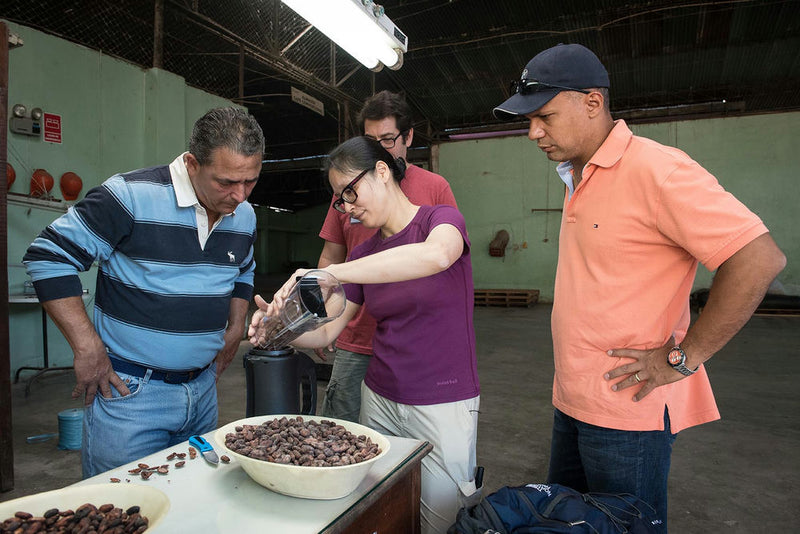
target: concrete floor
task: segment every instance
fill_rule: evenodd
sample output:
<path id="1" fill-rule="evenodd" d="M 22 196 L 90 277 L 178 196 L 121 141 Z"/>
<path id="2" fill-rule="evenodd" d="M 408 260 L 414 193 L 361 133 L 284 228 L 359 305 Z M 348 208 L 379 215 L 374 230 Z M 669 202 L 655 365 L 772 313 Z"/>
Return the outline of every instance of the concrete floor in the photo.
<path id="1" fill-rule="evenodd" d="M 676 534 L 794 532 L 800 504 L 800 392 L 796 379 L 800 374 L 800 317 L 772 317 L 754 317 L 732 342 L 708 364 L 709 371 L 723 420 L 683 431 L 675 444 L 670 482 L 670 530 Z M 479 464 L 486 467 L 485 484 L 489 493 L 502 486 L 544 481 L 547 473 L 552 412 L 550 401 L 553 368 L 549 322 L 550 306 L 540 304 L 530 308 L 476 308 L 475 314 L 482 396 L 478 444 Z M 23 383 L 13 385 L 15 490 L 0 494 L 0 501 L 61 487 L 80 480 L 80 452 L 58 450 L 56 437 L 42 443 L 27 444 L 28 436 L 58 431 L 58 412 L 81 404 L 69 398 L 74 379 L 71 372 L 48 373 L 34 382 L 30 396 L 25 398 Z M 219 381 L 220 425 L 245 416 L 245 382 L 242 364 L 233 364 Z M 326 382 L 318 383 L 321 398 Z M 241 352 L 249 347 L 243 341 Z"/>

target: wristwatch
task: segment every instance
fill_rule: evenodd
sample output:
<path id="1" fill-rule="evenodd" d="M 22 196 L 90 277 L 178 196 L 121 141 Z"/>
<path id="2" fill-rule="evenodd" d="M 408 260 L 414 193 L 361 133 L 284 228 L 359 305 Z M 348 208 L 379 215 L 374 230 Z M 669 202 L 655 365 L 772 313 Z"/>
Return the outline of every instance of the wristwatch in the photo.
<path id="1" fill-rule="evenodd" d="M 686 358 L 686 352 L 678 345 L 674 346 L 668 354 L 668 362 L 672 367 L 674 369 L 686 376 L 690 376 L 697 372 L 697 368 L 693 370 L 689 369 L 685 364 Z"/>

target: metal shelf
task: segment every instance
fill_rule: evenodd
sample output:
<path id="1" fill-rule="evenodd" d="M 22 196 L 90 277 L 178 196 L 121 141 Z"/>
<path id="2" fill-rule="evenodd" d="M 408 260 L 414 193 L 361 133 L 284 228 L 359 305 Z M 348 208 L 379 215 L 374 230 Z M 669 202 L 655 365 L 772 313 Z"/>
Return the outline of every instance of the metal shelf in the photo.
<path id="1" fill-rule="evenodd" d="M 7 195 L 7 203 L 17 205 L 63 213 L 67 212 L 69 208 L 72 204 L 65 201 L 57 200 L 49 200 L 31 197 L 23 194 L 9 192 Z"/>

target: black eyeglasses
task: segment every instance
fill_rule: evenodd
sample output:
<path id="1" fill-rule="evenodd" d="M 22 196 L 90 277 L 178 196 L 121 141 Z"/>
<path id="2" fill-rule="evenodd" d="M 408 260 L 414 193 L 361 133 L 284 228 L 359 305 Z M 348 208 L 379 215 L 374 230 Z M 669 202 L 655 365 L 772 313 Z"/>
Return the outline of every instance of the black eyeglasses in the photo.
<path id="1" fill-rule="evenodd" d="M 550 84 L 531 79 L 522 79 L 511 82 L 510 89 L 510 93 L 518 93 L 524 95 L 530 94 L 549 89 L 556 89 L 574 91 L 580 92 L 586 94 L 590 94 L 591 92 L 584 89 Z"/>
<path id="2" fill-rule="evenodd" d="M 409 130 L 398 133 L 394 138 L 372 138 L 380 143 L 384 148 L 389 149 L 393 148 L 396 144 L 396 140 L 400 137 L 408 134 Z"/>
<path id="3" fill-rule="evenodd" d="M 371 168 L 363 171 L 356 176 L 342 191 L 341 195 L 332 204 L 333 208 L 342 213 L 346 213 L 344 206 L 345 201 L 346 202 L 351 204 L 357 201 L 358 196 L 354 188 L 355 184 L 373 168 Z"/>

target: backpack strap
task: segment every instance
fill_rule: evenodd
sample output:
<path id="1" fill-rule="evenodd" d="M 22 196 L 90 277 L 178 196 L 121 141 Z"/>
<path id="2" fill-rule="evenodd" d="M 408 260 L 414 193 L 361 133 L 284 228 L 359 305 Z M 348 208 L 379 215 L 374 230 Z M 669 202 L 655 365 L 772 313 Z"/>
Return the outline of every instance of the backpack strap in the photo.
<path id="1" fill-rule="evenodd" d="M 542 513 L 545 517 L 549 517 L 552 512 L 557 505 L 564 499 L 573 496 L 568 493 L 562 492 L 554 496 L 545 508 Z"/>
<path id="2" fill-rule="evenodd" d="M 505 525 L 491 504 L 484 498 L 479 504 L 480 508 L 484 511 L 492 526 L 492 528 L 499 532 L 501 534 L 509 534 L 505 529 Z"/>
<path id="3" fill-rule="evenodd" d="M 583 520 L 572 522 L 549 517 L 548 514 L 552 511 L 554 504 L 550 503 L 543 514 L 540 514 L 534 505 L 527 496 L 524 491 L 517 490 L 521 502 L 525 504 L 540 523 L 544 526 L 550 525 L 560 527 L 571 527 L 584 524 L 588 526 L 593 533 L 600 534 L 593 525 Z M 561 500 L 565 497 L 569 497 L 569 494 L 560 493 L 552 500 L 556 502 Z"/>
<path id="4" fill-rule="evenodd" d="M 557 494 L 548 504 L 542 514 L 550 520 L 555 521 L 556 519 L 550 517 L 557 505 L 562 501 L 568 499 L 576 499 L 581 502 L 586 501 L 580 493 L 573 493 L 569 491 L 564 491 Z M 580 520 L 576 521 L 563 521 L 572 526 L 581 525 L 586 525 L 594 532 L 598 532 L 593 525 L 584 520 Z"/>
<path id="5" fill-rule="evenodd" d="M 526 505 L 529 510 L 534 516 L 537 520 L 542 522 L 547 521 L 547 518 L 540 514 L 539 512 L 523 490 L 515 490 L 518 496 L 520 501 Z"/>

